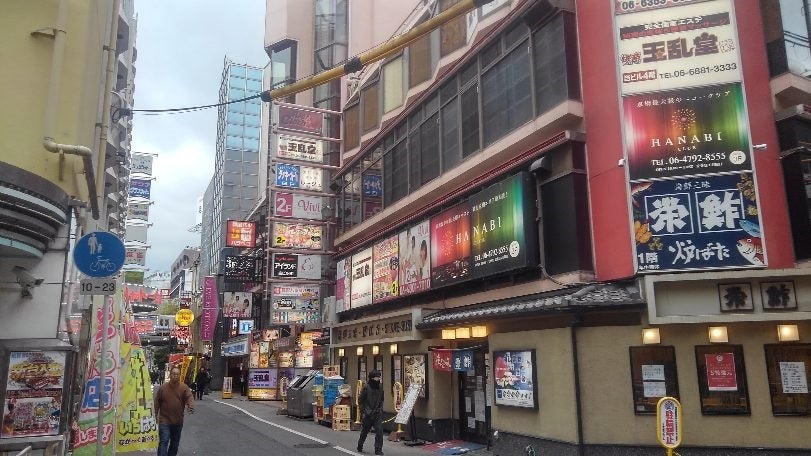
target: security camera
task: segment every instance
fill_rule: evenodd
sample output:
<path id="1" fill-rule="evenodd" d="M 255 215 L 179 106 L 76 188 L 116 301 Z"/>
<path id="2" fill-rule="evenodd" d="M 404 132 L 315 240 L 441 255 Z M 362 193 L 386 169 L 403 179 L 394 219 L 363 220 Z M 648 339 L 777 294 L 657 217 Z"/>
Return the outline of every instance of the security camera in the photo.
<path id="1" fill-rule="evenodd" d="M 31 290 L 44 282 L 44 279 L 33 276 L 26 268 L 19 266 L 13 266 L 12 271 L 16 277 L 18 284 L 22 287 L 21 296 L 27 298 L 31 298 L 32 296 Z"/>

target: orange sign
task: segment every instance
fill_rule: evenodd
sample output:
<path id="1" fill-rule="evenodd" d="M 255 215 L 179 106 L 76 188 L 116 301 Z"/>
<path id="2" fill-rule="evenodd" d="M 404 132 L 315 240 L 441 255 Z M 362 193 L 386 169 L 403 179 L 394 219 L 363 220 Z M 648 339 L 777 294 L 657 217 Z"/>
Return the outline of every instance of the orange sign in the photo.
<path id="1" fill-rule="evenodd" d="M 256 228 L 256 224 L 253 222 L 227 220 L 226 241 L 226 246 L 231 247 L 245 247 L 250 248 L 255 247 Z"/>
<path id="2" fill-rule="evenodd" d="M 194 318 L 193 312 L 189 309 L 180 309 L 176 314 L 175 318 L 177 326 L 185 327 L 189 326 L 193 322 Z"/>

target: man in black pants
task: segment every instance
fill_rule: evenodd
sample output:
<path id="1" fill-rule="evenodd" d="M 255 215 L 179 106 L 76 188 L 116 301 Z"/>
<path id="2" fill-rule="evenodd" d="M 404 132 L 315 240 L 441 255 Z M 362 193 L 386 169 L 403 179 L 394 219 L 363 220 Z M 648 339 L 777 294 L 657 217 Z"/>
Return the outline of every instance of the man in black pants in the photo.
<path id="1" fill-rule="evenodd" d="M 381 372 L 376 370 L 369 373 L 369 380 L 362 390 L 359 399 L 359 406 L 361 410 L 362 422 L 362 427 L 359 439 L 357 445 L 357 451 L 362 453 L 365 440 L 371 428 L 375 427 L 375 455 L 383 455 L 382 447 L 383 443 L 382 409 L 383 405 L 383 391 L 381 387 Z"/>

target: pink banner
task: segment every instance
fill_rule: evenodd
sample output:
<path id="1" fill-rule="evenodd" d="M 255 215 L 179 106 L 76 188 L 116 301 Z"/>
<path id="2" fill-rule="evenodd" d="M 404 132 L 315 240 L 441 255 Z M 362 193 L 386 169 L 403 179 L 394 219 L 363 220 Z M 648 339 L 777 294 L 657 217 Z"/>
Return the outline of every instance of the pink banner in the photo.
<path id="1" fill-rule="evenodd" d="M 203 309 L 201 325 L 201 340 L 206 341 L 212 341 L 213 339 L 219 307 L 215 278 L 211 276 L 204 277 L 203 300 Z"/>

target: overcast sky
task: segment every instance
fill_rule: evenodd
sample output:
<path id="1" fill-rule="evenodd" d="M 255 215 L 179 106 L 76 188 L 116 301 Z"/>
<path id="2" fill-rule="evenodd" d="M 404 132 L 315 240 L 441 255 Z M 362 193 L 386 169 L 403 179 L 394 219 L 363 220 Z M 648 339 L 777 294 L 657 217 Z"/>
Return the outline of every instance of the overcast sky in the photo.
<path id="1" fill-rule="evenodd" d="M 224 58 L 262 68 L 269 61 L 263 49 L 265 0 L 134 0 L 137 18 L 137 52 L 134 103 L 134 109 L 159 109 L 197 106 L 217 103 Z M 160 271 L 170 271 L 172 263 L 186 246 L 200 246 L 200 234 L 187 231 L 195 224 L 196 201 L 203 193 L 214 172 L 214 163 L 217 109 L 213 108 L 192 113 L 165 115 L 134 114 L 132 151 L 157 154 L 154 160 L 151 199 L 154 203 L 150 208 L 148 238 L 151 247 L 146 254 L 147 275 Z"/>

